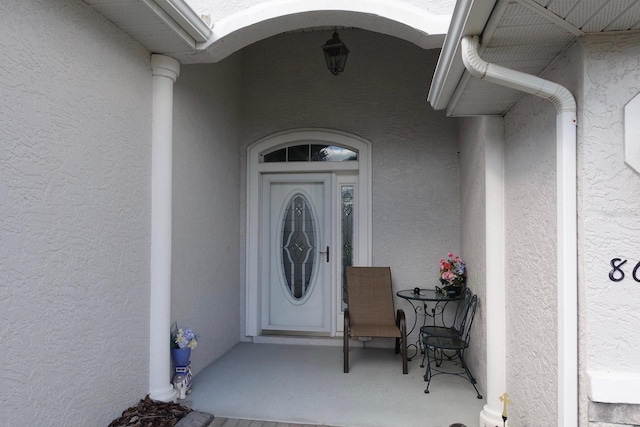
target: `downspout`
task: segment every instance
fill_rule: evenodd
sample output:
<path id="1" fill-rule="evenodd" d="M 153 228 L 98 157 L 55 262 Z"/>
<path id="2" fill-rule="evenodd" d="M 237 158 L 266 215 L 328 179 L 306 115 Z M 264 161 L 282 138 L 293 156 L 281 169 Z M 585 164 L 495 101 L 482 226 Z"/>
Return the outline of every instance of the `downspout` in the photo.
<path id="1" fill-rule="evenodd" d="M 576 102 L 569 90 L 562 86 L 535 76 L 489 63 L 480 58 L 478 51 L 479 45 L 479 36 L 464 36 L 461 41 L 462 58 L 466 68 L 474 77 L 545 98 L 552 102 L 557 109 L 556 124 L 557 168 L 557 252 L 558 284 L 557 288 L 558 308 L 558 425 L 565 427 L 577 427 L 578 415 L 578 345 L 577 330 L 578 326 L 577 309 L 577 239 L 576 174 Z"/>

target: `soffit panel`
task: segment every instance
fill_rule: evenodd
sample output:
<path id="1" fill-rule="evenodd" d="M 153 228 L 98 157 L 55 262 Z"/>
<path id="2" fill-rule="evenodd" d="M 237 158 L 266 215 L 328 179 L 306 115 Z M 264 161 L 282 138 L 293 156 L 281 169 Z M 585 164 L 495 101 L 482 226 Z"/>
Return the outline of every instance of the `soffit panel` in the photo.
<path id="1" fill-rule="evenodd" d="M 617 31 L 640 30 L 640 1 L 636 0 L 500 0 L 493 9 L 481 36 L 480 55 L 485 61 L 538 76 L 542 76 L 552 63 L 570 47 L 581 34 Z M 465 71 L 449 104 L 448 115 L 466 115 L 504 114 L 523 94 L 511 89 L 501 88 L 497 85 L 482 82 L 472 77 Z"/>
<path id="2" fill-rule="evenodd" d="M 640 8 L 636 0 L 569 0 L 547 1 L 535 0 L 537 4 L 547 8 L 551 12 L 557 15 L 571 24 L 587 33 L 605 31 L 624 31 L 638 28 L 638 22 L 640 22 Z"/>
<path id="3" fill-rule="evenodd" d="M 88 5 L 140 43 L 153 53 L 177 53 L 190 52 L 194 50 L 195 42 L 171 17 L 152 1 L 130 0 L 84 0 Z"/>
<path id="4" fill-rule="evenodd" d="M 448 110 L 448 115 L 463 116 L 469 116 L 478 115 L 478 111 L 482 111 L 482 115 L 502 115 L 523 95 L 519 91 L 474 78 L 467 74 L 462 80 L 466 80 L 465 85 L 466 90 L 457 92 L 454 96 L 455 104 L 455 112 Z"/>
<path id="5" fill-rule="evenodd" d="M 614 31 L 615 29 L 626 28 L 630 30 L 640 30 L 640 3 L 633 5 L 627 12 L 614 19 L 609 23 L 604 26 L 601 31 Z"/>
<path id="6" fill-rule="evenodd" d="M 551 24 L 546 25 L 510 27 L 498 27 L 488 42 L 483 40 L 485 45 L 491 47 L 525 45 L 530 47 L 541 44 L 550 45 L 555 45 L 570 42 L 576 37 L 574 35 L 558 28 L 558 27 Z"/>
<path id="7" fill-rule="evenodd" d="M 131 2 L 109 3 L 102 3 L 92 4 L 93 8 L 102 15 L 106 17 L 113 22 L 117 22 L 118 25 L 124 25 L 128 27 L 138 25 L 161 24 L 161 20 L 156 15 L 152 14 L 149 10 L 143 3 L 135 1 L 136 2 Z"/>
<path id="8" fill-rule="evenodd" d="M 165 54 L 190 52 L 194 49 L 190 49 L 184 42 L 184 41 L 172 34 L 168 34 L 164 31 L 160 31 L 157 27 L 151 25 L 149 26 L 138 26 L 135 28 L 130 30 L 129 34 L 150 51 L 153 53 L 161 53 Z"/>

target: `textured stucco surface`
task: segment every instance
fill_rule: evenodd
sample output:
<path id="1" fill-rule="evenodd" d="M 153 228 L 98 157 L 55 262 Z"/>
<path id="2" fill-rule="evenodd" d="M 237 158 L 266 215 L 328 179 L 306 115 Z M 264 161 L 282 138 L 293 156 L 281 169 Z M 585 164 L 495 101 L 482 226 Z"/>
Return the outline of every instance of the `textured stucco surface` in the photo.
<path id="1" fill-rule="evenodd" d="M 584 276 L 586 299 L 587 369 L 633 371 L 640 372 L 640 312 L 636 307 L 640 298 L 640 287 L 631 274 L 634 267 L 640 260 L 640 197 L 640 176 L 624 163 L 623 134 L 623 106 L 638 94 L 638 70 L 640 66 L 640 36 L 636 34 L 614 37 L 587 37 L 584 42 L 584 107 L 581 125 L 580 176 L 581 180 L 580 199 Z M 627 275 L 621 282 L 612 282 L 609 278 L 611 258 L 628 259 L 623 269 Z"/>
<path id="2" fill-rule="evenodd" d="M 555 425 L 557 421 L 557 374 L 557 278 L 555 265 L 557 261 L 556 110 L 549 101 L 525 94 L 505 117 L 505 159 L 506 277 L 507 389 L 514 403 L 509 412 L 511 418 L 528 421 L 536 425 Z M 580 70 L 574 47 L 551 66 L 543 77 L 566 86 L 574 94 L 578 92 Z"/>
<path id="3" fill-rule="evenodd" d="M 47 0 L 8 0 L 0 3 L 0 202 L 0 327 L 2 350 L 0 381 L 0 426 L 21 426 L 106 425 L 148 391 L 150 196 L 150 132 L 151 78 L 148 52 L 79 1 Z"/>
<path id="4" fill-rule="evenodd" d="M 239 165 L 240 157 L 237 133 L 239 128 L 240 106 L 240 56 L 236 55 L 215 64 L 181 66 L 180 76 L 174 87 L 174 132 L 172 294 L 172 320 L 196 330 L 200 335 L 198 346 L 192 353 L 192 367 L 194 374 L 231 348 L 239 339 L 240 310 L 239 293 L 239 232 L 240 212 Z"/>
<path id="5" fill-rule="evenodd" d="M 461 168 L 460 176 L 461 212 L 460 218 L 462 257 L 466 261 L 468 270 L 468 286 L 478 297 L 478 310 L 474 322 L 470 347 L 466 354 L 466 358 L 472 372 L 477 381 L 477 386 L 486 399 L 487 390 L 486 317 L 486 287 L 492 285 L 485 283 L 487 270 L 486 249 L 486 239 L 492 237 L 487 235 L 485 227 L 486 221 L 486 203 L 487 191 L 485 177 L 485 146 L 487 139 L 494 138 L 503 139 L 503 131 L 504 127 L 502 119 L 497 117 L 465 118 L 460 133 L 460 146 Z"/>
<path id="6" fill-rule="evenodd" d="M 243 123 L 241 131 L 242 151 L 242 201 L 246 190 L 246 146 L 269 134 L 295 128 L 329 128 L 354 134 L 371 141 L 373 178 L 372 223 L 373 265 L 391 265 L 395 288 L 432 287 L 437 283 L 439 259 L 449 251 L 460 252 L 459 211 L 459 166 L 456 119 L 446 119 L 443 112 L 434 112 L 424 99 L 437 57 L 438 51 L 424 51 L 407 42 L 365 31 L 345 30 L 339 34 L 351 51 L 345 72 L 337 77 L 328 72 L 319 46 L 330 37 L 329 31 L 280 35 L 253 45 L 243 51 Z M 404 303 L 403 308 L 410 310 L 409 304 Z"/>
<path id="7" fill-rule="evenodd" d="M 552 104 L 541 98 L 526 95 L 505 117 L 505 247 L 507 371 L 507 389 L 514 403 L 509 412 L 510 418 L 518 420 L 535 420 L 535 425 L 556 425 L 557 415 L 557 342 L 556 241 L 556 166 L 555 109 Z"/>
<path id="8" fill-rule="evenodd" d="M 583 107 L 579 122 L 579 180 L 580 238 L 581 294 L 584 307 L 581 311 L 583 344 L 581 378 L 585 386 L 581 393 L 581 403 L 587 399 L 585 373 L 590 370 L 640 372 L 640 361 L 637 356 L 640 351 L 640 314 L 636 305 L 640 297 L 640 287 L 632 276 L 633 269 L 640 260 L 638 249 L 640 242 L 640 197 L 640 176 L 624 162 L 624 145 L 623 118 L 624 106 L 639 93 L 637 81 L 640 64 L 640 36 L 636 33 L 617 36 L 590 36 L 583 40 Z M 615 411 L 596 411 L 595 407 L 606 408 L 601 404 L 589 403 L 589 413 L 592 426 L 610 426 L 606 421 L 637 424 L 638 405 L 624 405 L 624 412 L 617 405 Z M 612 257 L 629 260 L 623 267 L 625 278 L 615 283 L 609 279 Z M 581 408 L 582 420 L 587 405 Z M 630 414 L 635 414 L 635 423 L 631 418 Z M 600 415 L 594 418 L 594 411 Z"/>

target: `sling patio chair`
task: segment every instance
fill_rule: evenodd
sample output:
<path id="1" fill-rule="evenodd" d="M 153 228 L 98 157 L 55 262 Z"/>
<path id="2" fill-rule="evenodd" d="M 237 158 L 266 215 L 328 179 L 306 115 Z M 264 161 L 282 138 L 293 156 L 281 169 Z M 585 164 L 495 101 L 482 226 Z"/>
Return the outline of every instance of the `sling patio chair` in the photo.
<path id="1" fill-rule="evenodd" d="M 390 267 L 346 267 L 347 297 L 348 308 L 344 311 L 344 339 L 343 343 L 344 363 L 344 373 L 349 373 L 349 342 L 351 337 L 390 337 L 395 338 L 395 354 L 401 353 L 403 374 L 408 374 L 407 359 L 407 340 L 405 315 L 403 309 L 398 309 L 394 318 L 393 294 Z"/>

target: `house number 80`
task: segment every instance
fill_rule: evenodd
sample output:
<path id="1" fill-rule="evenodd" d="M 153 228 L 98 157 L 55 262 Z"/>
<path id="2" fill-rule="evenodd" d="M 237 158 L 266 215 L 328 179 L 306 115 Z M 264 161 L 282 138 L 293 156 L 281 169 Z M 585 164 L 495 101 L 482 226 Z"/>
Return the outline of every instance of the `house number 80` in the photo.
<path id="1" fill-rule="evenodd" d="M 609 277 L 611 281 L 616 282 L 620 282 L 625 278 L 625 274 L 621 267 L 628 261 L 618 258 L 612 258 L 610 264 L 612 269 L 609 273 Z M 632 277 L 636 282 L 640 282 L 640 278 L 638 276 L 638 271 L 640 268 L 640 261 L 635 266 L 632 272 Z"/>

